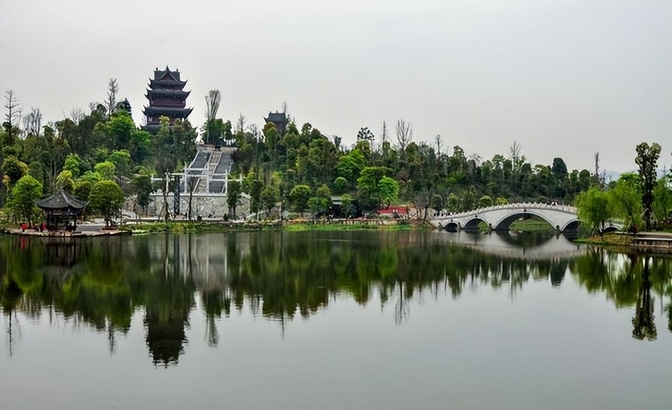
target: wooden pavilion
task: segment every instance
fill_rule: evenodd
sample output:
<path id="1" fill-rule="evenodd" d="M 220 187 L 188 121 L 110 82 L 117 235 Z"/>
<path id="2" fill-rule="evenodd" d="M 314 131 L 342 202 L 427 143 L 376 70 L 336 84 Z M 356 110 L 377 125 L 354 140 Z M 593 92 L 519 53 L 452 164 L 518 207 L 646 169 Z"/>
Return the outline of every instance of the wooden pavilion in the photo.
<path id="1" fill-rule="evenodd" d="M 51 231 L 58 230 L 60 224 L 67 230 L 76 230 L 77 222 L 77 217 L 81 216 L 87 204 L 88 203 L 73 197 L 64 190 L 60 190 L 48 198 L 37 201 L 37 206 L 44 211 L 47 217 L 47 229 Z M 69 225 L 72 217 L 73 225 Z"/>

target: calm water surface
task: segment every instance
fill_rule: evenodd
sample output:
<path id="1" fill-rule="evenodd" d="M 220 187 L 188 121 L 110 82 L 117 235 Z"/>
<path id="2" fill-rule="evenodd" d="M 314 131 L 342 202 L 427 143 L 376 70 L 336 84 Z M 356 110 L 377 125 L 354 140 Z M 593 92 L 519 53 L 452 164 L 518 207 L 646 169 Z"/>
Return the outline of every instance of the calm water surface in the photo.
<path id="1" fill-rule="evenodd" d="M 0 408 L 5 409 L 177 409 L 187 408 L 292 409 L 672 409 L 672 260 L 620 254 L 573 245 L 563 237 L 538 238 L 519 235 L 476 235 L 427 232 L 272 233 L 252 233 L 112 238 L 57 245 L 33 238 L 0 237 L 0 308 L 3 314 L 0 353 Z"/>

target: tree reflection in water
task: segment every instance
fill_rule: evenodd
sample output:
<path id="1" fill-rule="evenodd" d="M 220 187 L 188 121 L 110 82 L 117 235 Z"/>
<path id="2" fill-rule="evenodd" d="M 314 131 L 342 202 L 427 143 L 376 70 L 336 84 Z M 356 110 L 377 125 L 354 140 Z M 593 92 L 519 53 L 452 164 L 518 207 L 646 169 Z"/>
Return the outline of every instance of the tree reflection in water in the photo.
<path id="1" fill-rule="evenodd" d="M 128 332 L 135 311 L 143 311 L 147 345 L 154 364 L 164 366 L 176 364 L 187 343 L 186 329 L 198 297 L 206 318 L 206 341 L 212 346 L 219 344 L 218 319 L 229 315 L 232 307 L 239 310 L 246 305 L 256 314 L 286 324 L 297 314 L 307 319 L 339 296 L 352 297 L 358 304 L 367 305 L 376 294 L 382 306 L 391 305 L 397 325 L 409 320 L 411 301 L 427 294 L 436 299 L 444 292 L 456 299 L 467 288 L 486 286 L 497 289 L 506 287 L 512 295 L 530 281 L 546 280 L 553 286 L 561 286 L 568 270 L 587 291 L 604 293 L 619 307 L 634 306 L 633 336 L 639 339 L 656 339 L 654 293 L 661 298 L 661 313 L 664 309 L 672 332 L 672 303 L 663 304 L 663 299 L 672 301 L 671 259 L 627 256 L 593 248 L 578 258 L 551 257 L 547 259 L 530 260 L 486 254 L 487 248 L 465 247 L 440 241 L 427 232 L 390 233 L 370 232 L 336 233 L 280 233 L 264 232 L 244 234 L 153 236 L 89 240 L 66 245 L 45 244 L 37 238 L 22 239 L 7 237 L 0 239 L 0 305 L 12 332 L 12 316 L 16 311 L 36 319 L 48 313 L 50 321 L 57 315 L 70 323 L 89 326 L 107 335 L 113 352 L 115 334 Z"/>

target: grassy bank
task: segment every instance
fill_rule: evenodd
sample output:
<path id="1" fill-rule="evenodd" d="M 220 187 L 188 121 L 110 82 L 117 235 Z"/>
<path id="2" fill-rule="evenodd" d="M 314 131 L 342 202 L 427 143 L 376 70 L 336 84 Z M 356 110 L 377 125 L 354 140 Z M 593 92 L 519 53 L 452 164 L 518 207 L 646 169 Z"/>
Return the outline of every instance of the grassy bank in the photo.
<path id="1" fill-rule="evenodd" d="M 258 222 L 238 223 L 216 222 L 192 222 L 172 221 L 167 223 L 157 222 L 127 225 L 123 225 L 118 229 L 126 231 L 148 233 L 211 233 L 257 231 L 261 230 L 270 231 L 285 231 L 290 232 L 313 231 L 346 231 L 369 230 L 381 230 L 402 231 L 416 229 L 431 229 L 430 227 L 416 223 L 404 223 L 382 224 L 374 220 L 369 220 L 364 222 L 350 221 L 346 223 L 327 223 L 320 221 L 291 221 L 281 224 L 277 221 L 271 222 L 262 221 Z"/>
<path id="2" fill-rule="evenodd" d="M 632 236 L 627 234 L 617 233 L 608 233 L 603 235 L 595 235 L 595 236 L 577 239 L 575 242 L 593 245 L 609 247 L 624 247 L 629 248 L 632 244 Z"/>

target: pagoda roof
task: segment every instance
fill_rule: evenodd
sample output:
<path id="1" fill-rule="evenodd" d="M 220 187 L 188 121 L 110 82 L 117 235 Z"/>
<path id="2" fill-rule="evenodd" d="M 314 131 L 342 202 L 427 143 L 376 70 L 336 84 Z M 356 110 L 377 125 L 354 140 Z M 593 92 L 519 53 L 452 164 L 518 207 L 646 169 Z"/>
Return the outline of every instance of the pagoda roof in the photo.
<path id="1" fill-rule="evenodd" d="M 182 90 L 172 89 L 158 88 L 160 89 L 147 89 L 146 98 L 150 95 L 155 96 L 173 96 L 171 95 L 179 96 L 188 97 L 191 91 L 186 91 Z"/>
<path id="2" fill-rule="evenodd" d="M 83 210 L 88 203 L 73 197 L 65 191 L 61 189 L 50 197 L 37 201 L 37 206 L 45 211 L 70 210 Z"/>
<path id="3" fill-rule="evenodd" d="M 283 123 L 287 121 L 286 113 L 282 112 L 283 113 L 279 112 L 272 113 L 274 112 L 269 112 L 268 117 L 264 119 L 267 122 L 279 123 Z"/>
<path id="4" fill-rule="evenodd" d="M 170 87 L 176 87 L 180 91 L 187 83 L 187 81 L 162 80 L 158 80 L 150 79 L 148 86 L 152 89 L 156 89 L 154 88 L 160 89 Z"/>
<path id="5" fill-rule="evenodd" d="M 159 70 L 157 67 L 154 72 L 154 79 L 159 81 L 163 80 L 167 81 L 180 82 L 180 74 L 179 70 L 171 71 L 167 65 L 165 70 Z"/>
<path id="6" fill-rule="evenodd" d="M 158 114 L 178 114 L 185 118 L 192 112 L 193 108 L 168 107 L 145 106 L 143 112 L 145 115 Z"/>

